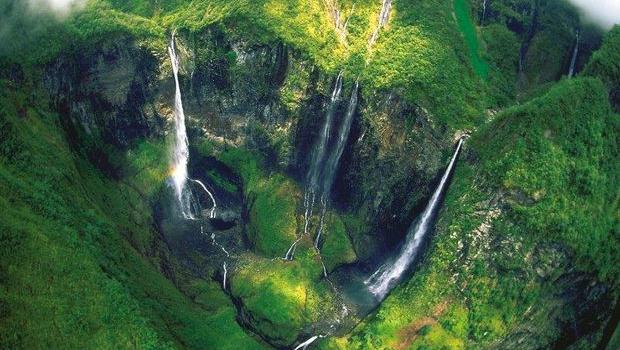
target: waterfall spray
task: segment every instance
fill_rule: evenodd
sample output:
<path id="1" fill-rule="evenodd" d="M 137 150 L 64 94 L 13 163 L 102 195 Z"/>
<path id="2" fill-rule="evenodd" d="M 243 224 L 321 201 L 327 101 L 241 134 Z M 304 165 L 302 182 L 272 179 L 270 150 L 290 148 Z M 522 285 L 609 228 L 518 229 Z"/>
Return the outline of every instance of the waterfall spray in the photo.
<path id="1" fill-rule="evenodd" d="M 416 257 L 423 239 L 430 230 L 432 218 L 438 209 L 441 195 L 446 185 L 450 173 L 454 165 L 464 140 L 461 138 L 451 160 L 442 177 L 440 182 L 417 223 L 411 226 L 407 234 L 406 240 L 398 255 L 395 260 L 390 263 L 385 263 L 372 275 L 365 282 L 368 288 L 378 299 L 383 299 L 395 284 L 402 276 Z"/>

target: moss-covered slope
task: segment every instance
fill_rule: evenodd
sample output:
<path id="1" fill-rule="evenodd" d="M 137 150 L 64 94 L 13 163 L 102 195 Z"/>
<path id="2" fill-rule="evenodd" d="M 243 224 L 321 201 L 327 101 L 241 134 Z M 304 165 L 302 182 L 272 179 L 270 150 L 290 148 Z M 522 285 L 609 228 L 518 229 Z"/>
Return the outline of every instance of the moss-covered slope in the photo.
<path id="1" fill-rule="evenodd" d="M 355 348 L 394 348 L 398 349 L 487 347 L 522 348 L 594 344 L 600 339 L 602 327 L 612 312 L 608 305 L 617 299 L 618 256 L 615 251 L 620 239 L 615 229 L 618 204 L 618 115 L 611 113 L 606 90 L 600 81 L 593 79 L 577 79 L 563 82 L 545 95 L 526 104 L 503 112 L 468 142 L 465 158 L 461 160 L 445 202 L 432 245 L 422 266 L 412 279 L 396 289 L 369 320 L 361 324 L 347 346 Z"/>
<path id="2" fill-rule="evenodd" d="M 260 343 L 242 330 L 235 320 L 235 309 L 215 283 L 187 278 L 167 252 L 167 248 L 153 228 L 150 203 L 143 194 L 152 192 L 152 185 L 161 183 L 166 167 L 162 168 L 157 146 L 145 144 L 136 148 L 125 162 L 128 172 L 140 176 L 113 179 L 96 169 L 79 149 L 72 148 L 61 125 L 72 122 L 48 110 L 45 94 L 41 91 L 22 89 L 7 81 L 2 81 L 0 123 L 2 132 L 0 162 L 2 262 L 0 270 L 2 277 L 0 331 L 0 348 L 157 348 L 200 347 L 263 348 Z M 168 277 L 174 279 L 186 293 L 181 292 Z"/>

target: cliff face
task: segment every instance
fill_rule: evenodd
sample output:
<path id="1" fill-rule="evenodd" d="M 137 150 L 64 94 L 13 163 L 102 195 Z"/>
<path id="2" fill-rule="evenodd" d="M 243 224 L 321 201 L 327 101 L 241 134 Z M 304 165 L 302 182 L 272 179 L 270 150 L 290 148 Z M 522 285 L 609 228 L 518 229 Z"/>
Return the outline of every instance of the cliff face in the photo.
<path id="1" fill-rule="evenodd" d="M 220 30 L 213 28 L 199 34 L 179 35 L 178 43 L 181 61 L 181 81 L 185 110 L 188 117 L 190 139 L 197 141 L 203 138 L 226 141 L 261 153 L 270 168 L 286 172 L 300 181 L 304 180 L 312 149 L 322 125 L 334 78 L 282 43 L 267 46 L 248 43 L 229 38 Z M 450 130 L 434 126 L 432 116 L 423 108 L 404 101 L 398 91 L 366 92 L 362 86 L 361 103 L 356 114 L 353 128 L 337 178 L 335 197 L 336 204 L 346 212 L 363 217 L 364 229 L 357 231 L 354 239 L 361 255 L 365 259 L 376 256 L 377 250 L 397 244 L 412 219 L 425 203 L 452 143 Z M 160 138 L 170 132 L 173 119 L 170 104 L 173 88 L 169 63 L 164 57 L 154 57 L 127 36 L 105 40 L 101 45 L 61 57 L 46 70 L 43 86 L 53 95 L 54 108 L 69 116 L 67 128 L 92 149 L 93 157 L 105 156 L 106 143 L 125 150 L 143 138 Z M 344 114 L 351 89 L 346 87 L 338 109 L 339 116 Z"/>
<path id="2" fill-rule="evenodd" d="M 493 2 L 479 28 L 458 22 L 471 15 L 468 5 L 434 2 L 414 5 L 395 1 L 375 44 L 367 42 L 381 8 L 370 3 L 330 3 L 326 12 L 319 3 L 279 1 L 228 5 L 215 1 L 162 5 L 98 1 L 55 30 L 78 34 L 72 44 L 33 65 L 0 56 L 2 92 L 0 159 L 4 238 L 13 243 L 27 237 L 33 245 L 15 249 L 36 265 L 43 241 L 53 241 L 63 253 L 43 261 L 55 270 L 20 279 L 27 266 L 7 258 L 9 269 L 0 269 L 0 279 L 13 286 L 0 302 L 7 309 L 0 346 L 35 347 L 49 337 L 53 347 L 82 347 L 99 325 L 107 330 L 100 346 L 123 346 L 129 338 L 142 347 L 287 348 L 313 335 L 329 332 L 332 337 L 316 340 L 319 348 L 401 349 L 448 348 L 585 348 L 601 339 L 617 299 L 617 233 L 613 229 L 617 198 L 617 119 L 608 102 L 617 109 L 616 29 L 586 67 L 585 62 L 599 38 L 593 30 L 576 63 L 588 76 L 548 87 L 564 74 L 566 60 L 554 56 L 571 52 L 572 32 L 578 20 L 573 10 L 553 1 Z M 423 210 L 446 165 L 458 137 L 465 132 L 472 133 L 461 156 L 429 247 L 412 274 L 367 319 L 331 284 L 348 268 L 363 272 L 383 261 L 386 253 L 399 248 L 411 223 Z M 190 145 L 189 175 L 205 183 L 219 201 L 217 220 L 178 222 L 169 185 L 171 136 L 174 132 L 174 82 L 167 49 L 173 27 L 180 61 L 180 80 Z M 340 72 L 345 77 L 340 100 L 335 103 L 335 128 L 341 127 L 356 81 L 359 85 L 359 99 L 325 213 L 305 218 L 304 186 L 313 151 L 327 114 L 334 85 Z M 38 313 L 17 297 L 21 287 L 51 283 L 53 291 L 28 289 L 42 313 L 67 300 L 71 290 L 62 288 L 83 278 L 80 271 L 92 275 L 83 290 L 98 290 L 92 311 L 86 302 L 52 314 L 51 323 L 63 322 L 60 332 L 69 334 L 84 317 L 93 317 L 70 344 L 38 332 L 33 322 L 19 328 L 18 321 Z M 494 111 L 532 94 L 541 97 L 501 112 Z M 300 241 L 294 261 L 280 259 L 299 236 Z M 320 252 L 313 247 L 316 228 L 325 228 Z M 77 247 L 84 264 L 69 264 L 69 255 Z M 203 208 L 211 208 L 208 197 L 196 195 Z M 342 17 L 349 25 L 338 24 L 332 34 L 332 20 Z M 475 68 L 488 63 L 488 77 Z M 301 236 L 305 225 L 311 226 L 311 235 Z M 78 271 L 55 281 L 67 269 Z M 327 146 L 334 147 L 335 130 Z M 124 308 L 108 310 L 116 302 Z M 116 324 L 131 324 L 125 331 Z"/>
<path id="3" fill-rule="evenodd" d="M 451 344 L 457 347 L 510 348 L 586 348 L 596 344 L 606 345 L 603 331 L 608 321 L 613 327 L 613 306 L 618 298 L 615 278 L 609 274 L 618 256 L 604 247 L 617 245 L 618 236 L 607 234 L 613 230 L 614 220 L 607 217 L 608 203 L 614 203 L 618 191 L 609 189 L 617 182 L 617 166 L 608 164 L 616 153 L 614 145 L 618 130 L 615 114 L 611 111 L 606 90 L 600 81 L 580 78 L 560 83 L 543 96 L 523 105 L 504 111 L 468 141 L 437 224 L 436 233 L 423 264 L 411 279 L 393 292 L 364 326 L 352 338 L 352 343 L 361 348 L 440 346 Z M 570 112 L 559 109 L 567 97 L 573 102 Z M 404 315 L 401 310 L 407 307 L 409 312 Z"/>

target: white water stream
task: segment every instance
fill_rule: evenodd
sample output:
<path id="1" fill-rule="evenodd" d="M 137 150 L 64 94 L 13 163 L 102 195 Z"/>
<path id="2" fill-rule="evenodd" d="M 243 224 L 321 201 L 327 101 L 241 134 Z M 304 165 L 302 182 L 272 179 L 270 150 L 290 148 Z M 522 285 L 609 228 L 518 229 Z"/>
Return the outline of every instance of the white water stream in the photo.
<path id="1" fill-rule="evenodd" d="M 580 36 L 579 29 L 578 31 L 577 29 L 576 34 L 575 44 L 572 56 L 568 74 L 568 77 L 571 78 L 574 76 L 575 72 L 576 61 L 578 56 L 579 46 Z"/>
<path id="2" fill-rule="evenodd" d="M 191 189 L 187 184 L 187 180 L 197 183 L 209 196 L 213 204 L 210 213 L 211 218 L 215 218 L 215 210 L 217 206 L 215 199 L 211 191 L 199 180 L 190 179 L 188 176 L 188 167 L 189 155 L 188 140 L 185 122 L 185 117 L 178 74 L 179 70 L 179 59 L 176 52 L 175 38 L 173 34 L 168 49 L 172 67 L 175 83 L 174 113 L 175 119 L 175 136 L 172 154 L 172 170 L 171 177 L 177 199 L 182 215 L 186 219 L 195 219 L 195 215 L 192 211 L 192 205 L 193 197 Z"/>
<path id="3" fill-rule="evenodd" d="M 365 282 L 369 290 L 378 299 L 383 299 L 395 285 L 410 266 L 418 254 L 423 239 L 430 230 L 432 218 L 438 209 L 441 195 L 445 188 L 450 173 L 454 165 L 462 145 L 464 139 L 460 139 L 456 150 L 437 187 L 421 216 L 410 228 L 407 234 L 405 243 L 402 247 L 398 256 L 394 259 L 389 261 L 383 265 L 372 275 L 368 278 Z"/>
<path id="4" fill-rule="evenodd" d="M 374 45 L 378 38 L 380 31 L 387 23 L 389 19 L 392 3 L 391 5 L 392 0 L 383 0 L 382 7 L 379 17 L 378 24 L 370 38 L 368 42 L 368 46 L 371 47 Z"/>

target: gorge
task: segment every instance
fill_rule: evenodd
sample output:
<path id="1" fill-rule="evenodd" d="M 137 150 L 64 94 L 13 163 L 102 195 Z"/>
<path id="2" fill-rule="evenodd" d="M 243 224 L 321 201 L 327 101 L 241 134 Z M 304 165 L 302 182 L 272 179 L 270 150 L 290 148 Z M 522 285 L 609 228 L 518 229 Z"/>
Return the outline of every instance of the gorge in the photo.
<path id="1" fill-rule="evenodd" d="M 204 0 L 142 1 L 92 0 L 61 3 L 8 0 L 0 3 L 0 214 L 0 347 L 11 349 L 347 349 L 392 350 L 453 349 L 615 349 L 619 347 L 620 235 L 618 230 L 620 103 L 620 26 L 597 26 L 568 0 L 488 0 L 414 1 L 390 0 Z"/>

